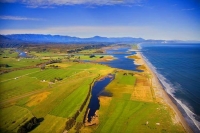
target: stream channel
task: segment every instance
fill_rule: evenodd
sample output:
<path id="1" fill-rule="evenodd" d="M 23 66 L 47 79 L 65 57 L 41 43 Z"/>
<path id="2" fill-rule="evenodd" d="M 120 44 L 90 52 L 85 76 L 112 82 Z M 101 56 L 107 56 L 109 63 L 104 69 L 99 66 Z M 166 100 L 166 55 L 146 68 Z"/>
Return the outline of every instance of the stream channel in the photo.
<path id="1" fill-rule="evenodd" d="M 90 122 L 92 117 L 95 116 L 95 112 L 100 109 L 100 105 L 98 97 L 101 96 L 112 96 L 112 94 L 108 92 L 104 91 L 104 88 L 114 79 L 114 75 L 108 75 L 103 79 L 95 82 L 93 86 L 91 92 L 91 96 L 92 94 L 88 107 L 89 110 L 90 108 L 87 118 L 88 118 L 88 122 Z M 141 71 L 136 69 L 137 65 L 135 65 L 133 59 L 130 59 L 126 57 L 136 53 L 134 51 L 130 51 L 128 55 L 126 52 L 130 49 L 128 48 L 120 48 L 118 49 L 107 50 L 107 54 L 114 56 L 116 59 L 112 61 L 106 62 L 100 62 L 101 64 L 105 64 L 110 66 L 114 68 L 117 68 L 126 70 Z M 123 54 L 113 54 L 116 53 L 118 52 L 125 53 Z"/>
<path id="2" fill-rule="evenodd" d="M 107 96 L 111 96 L 112 95 L 103 91 L 106 86 L 113 80 L 114 76 L 115 75 L 111 75 L 111 74 L 102 79 L 95 82 L 92 88 L 92 90 L 91 94 L 92 94 L 88 107 L 90 109 L 88 115 L 88 122 L 90 122 L 92 117 L 94 116 L 96 111 L 99 110 L 100 105 L 98 97 L 101 95 Z"/>

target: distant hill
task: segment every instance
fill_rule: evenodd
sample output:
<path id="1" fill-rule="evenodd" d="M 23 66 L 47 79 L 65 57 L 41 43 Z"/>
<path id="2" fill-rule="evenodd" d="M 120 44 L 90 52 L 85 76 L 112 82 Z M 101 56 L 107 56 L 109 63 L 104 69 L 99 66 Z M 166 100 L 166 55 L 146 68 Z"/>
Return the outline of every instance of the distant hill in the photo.
<path id="1" fill-rule="evenodd" d="M 5 35 L 6 38 L 7 36 L 7 38 L 21 41 L 26 42 L 42 43 L 46 42 L 44 43 L 48 42 L 55 43 L 55 42 L 59 43 L 72 42 L 76 42 L 78 38 L 74 37 L 66 36 L 54 35 L 50 35 L 34 34 L 14 34 L 10 35 Z"/>
<path id="2" fill-rule="evenodd" d="M 13 39 L 10 38 L 2 35 L 0 35 L 0 47 L 20 47 L 21 46 L 23 42 L 19 40 Z"/>
<path id="3" fill-rule="evenodd" d="M 71 43 L 108 43 L 134 43 L 146 41 L 142 38 L 123 37 L 108 38 L 108 37 L 95 36 L 90 38 L 83 38 L 67 36 L 56 35 L 52 35 L 34 34 L 12 34 L 10 35 L 0 35 L 0 47 L 15 47 L 32 43 L 39 43 L 37 44 L 44 43 L 48 44 L 51 43 L 62 43 L 66 44 Z"/>
<path id="4" fill-rule="evenodd" d="M 52 35 L 34 34 L 14 34 L 10 35 L 6 35 L 3 37 L 7 37 L 7 38 L 16 40 L 20 41 L 40 43 L 42 42 L 49 43 L 47 42 L 56 43 L 62 43 L 79 42 L 135 42 L 144 41 L 144 39 L 140 38 L 123 37 L 115 38 L 111 38 L 96 36 L 89 38 L 82 38 L 67 36 L 56 35 Z"/>
<path id="5" fill-rule="evenodd" d="M 119 37 L 113 38 L 115 37 L 110 38 L 97 36 L 95 36 L 91 38 L 83 38 L 82 41 L 89 42 L 115 42 L 119 43 L 128 42 L 133 42 L 131 43 L 135 42 L 139 42 L 146 41 L 142 38 L 138 38 L 126 37 Z"/>
<path id="6" fill-rule="evenodd" d="M 89 38 L 83 38 L 67 36 L 56 35 L 52 35 L 34 34 L 13 34 L 9 35 L 0 35 L 0 47 L 18 47 L 29 44 L 40 44 L 61 43 L 65 44 L 74 43 L 78 44 L 87 43 L 139 43 L 144 42 L 155 43 L 159 43 L 178 42 L 185 42 L 183 41 L 172 40 L 167 41 L 163 40 L 146 40 L 142 38 L 124 37 L 112 37 L 110 38 L 106 37 L 96 36 Z"/>

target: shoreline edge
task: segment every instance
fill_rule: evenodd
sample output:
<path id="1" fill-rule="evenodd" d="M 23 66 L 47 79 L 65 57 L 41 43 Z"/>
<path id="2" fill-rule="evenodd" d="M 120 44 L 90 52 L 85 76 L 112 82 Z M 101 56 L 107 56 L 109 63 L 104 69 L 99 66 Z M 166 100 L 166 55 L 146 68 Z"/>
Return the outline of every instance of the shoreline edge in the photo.
<path id="1" fill-rule="evenodd" d="M 139 51 L 135 51 L 136 53 L 135 55 L 139 57 L 139 59 L 134 59 L 134 64 L 137 65 L 144 65 L 146 69 L 147 70 L 143 70 L 146 71 L 148 73 L 152 74 L 151 75 L 152 88 L 154 89 L 155 94 L 156 98 L 160 98 L 165 102 L 163 103 L 167 105 L 173 110 L 175 117 L 175 119 L 179 122 L 180 122 L 183 127 L 187 133 L 193 133 L 193 132 L 189 125 L 184 118 L 182 114 L 178 108 L 170 97 L 170 96 L 164 89 L 159 80 L 157 76 L 149 66 L 143 57 L 142 53 Z"/>

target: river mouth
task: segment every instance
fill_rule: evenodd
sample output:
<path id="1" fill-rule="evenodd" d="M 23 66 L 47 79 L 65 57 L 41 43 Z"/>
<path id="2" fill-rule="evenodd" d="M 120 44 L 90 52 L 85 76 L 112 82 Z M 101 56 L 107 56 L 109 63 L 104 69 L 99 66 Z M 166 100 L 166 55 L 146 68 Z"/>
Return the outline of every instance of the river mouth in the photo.
<path id="1" fill-rule="evenodd" d="M 95 82 L 93 86 L 91 92 L 91 96 L 92 94 L 88 107 L 88 112 L 86 118 L 87 116 L 87 122 L 91 122 L 92 117 L 95 116 L 95 113 L 98 109 L 99 111 L 100 105 L 98 97 L 103 95 L 104 96 L 112 96 L 112 94 L 108 92 L 104 91 L 103 91 L 106 86 L 113 80 L 114 76 L 113 74 L 110 74 L 108 75 L 102 79 Z"/>

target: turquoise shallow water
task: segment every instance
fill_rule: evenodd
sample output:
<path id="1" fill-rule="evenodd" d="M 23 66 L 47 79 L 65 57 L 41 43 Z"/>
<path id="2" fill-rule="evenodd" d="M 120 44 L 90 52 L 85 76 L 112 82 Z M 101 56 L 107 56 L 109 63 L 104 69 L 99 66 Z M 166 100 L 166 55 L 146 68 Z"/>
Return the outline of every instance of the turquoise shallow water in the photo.
<path id="1" fill-rule="evenodd" d="M 156 74 L 162 84 L 167 92 L 169 94 L 173 97 L 176 104 L 181 109 L 183 114 L 187 121 L 195 132 L 200 132 L 200 44 L 172 44 L 140 44 L 141 49 L 143 57 L 151 68 Z"/>

